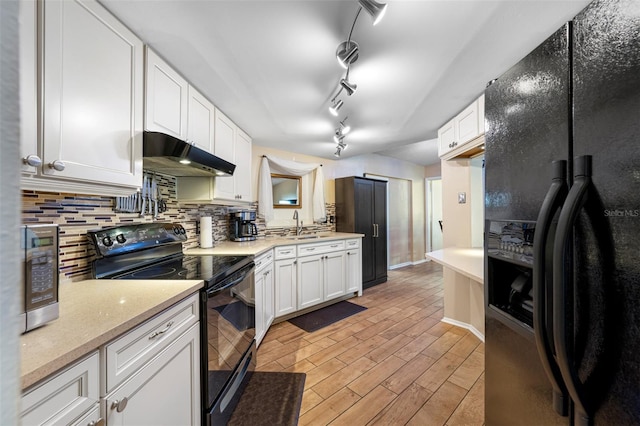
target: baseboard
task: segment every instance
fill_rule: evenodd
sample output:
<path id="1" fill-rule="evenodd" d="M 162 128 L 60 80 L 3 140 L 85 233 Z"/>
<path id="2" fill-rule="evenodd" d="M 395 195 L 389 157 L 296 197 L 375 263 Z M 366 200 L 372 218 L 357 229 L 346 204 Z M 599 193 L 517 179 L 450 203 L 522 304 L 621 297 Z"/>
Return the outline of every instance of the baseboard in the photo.
<path id="1" fill-rule="evenodd" d="M 408 266 L 410 266 L 413 264 L 410 262 L 405 262 L 400 264 L 389 266 L 388 270 L 392 270 Z"/>
<path id="2" fill-rule="evenodd" d="M 463 328 L 468 330 L 481 340 L 483 342 L 485 342 L 485 338 L 483 334 L 473 326 L 467 323 L 462 322 L 460 321 L 445 317 L 443 317 L 441 321 L 458 327 Z"/>
<path id="3" fill-rule="evenodd" d="M 418 264 L 424 263 L 430 260 L 426 259 L 423 259 L 421 260 L 415 261 L 411 263 L 411 264 L 415 266 L 416 265 L 420 265 Z"/>

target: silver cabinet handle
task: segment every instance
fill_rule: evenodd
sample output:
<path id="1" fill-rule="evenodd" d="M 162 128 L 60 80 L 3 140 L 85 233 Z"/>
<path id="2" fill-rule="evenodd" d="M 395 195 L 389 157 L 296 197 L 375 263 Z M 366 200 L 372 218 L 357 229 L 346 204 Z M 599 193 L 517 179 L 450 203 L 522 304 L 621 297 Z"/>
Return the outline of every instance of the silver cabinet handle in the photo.
<path id="1" fill-rule="evenodd" d="M 316 249 L 312 247 L 313 248 L 308 248 L 305 250 L 309 251 L 313 251 Z"/>
<path id="2" fill-rule="evenodd" d="M 334 245 L 329 246 L 332 248 L 334 248 L 338 247 L 338 244 Z"/>
<path id="3" fill-rule="evenodd" d="M 297 260 L 293 262 L 294 265 L 298 264 L 297 263 Z"/>
<path id="4" fill-rule="evenodd" d="M 49 168 L 51 168 L 57 171 L 62 171 L 64 170 L 66 166 L 64 162 L 61 160 L 55 160 L 49 164 Z"/>
<path id="5" fill-rule="evenodd" d="M 104 426 L 104 419 L 102 418 L 100 418 L 96 420 L 93 420 L 86 425 L 88 426 Z"/>
<path id="6" fill-rule="evenodd" d="M 149 336 L 149 340 L 151 340 L 157 337 L 158 336 L 163 334 L 169 330 L 172 326 L 174 322 L 172 321 L 170 321 L 163 330 L 157 331 L 153 333 Z"/>
<path id="7" fill-rule="evenodd" d="M 34 167 L 39 167 L 42 165 L 42 161 L 39 156 L 32 154 L 33 155 L 29 155 L 22 160 L 24 164 Z"/>
<path id="8" fill-rule="evenodd" d="M 113 401 L 111 405 L 111 409 L 115 409 L 118 412 L 122 412 L 126 407 L 128 402 L 128 398 L 124 397 L 123 399 Z"/>

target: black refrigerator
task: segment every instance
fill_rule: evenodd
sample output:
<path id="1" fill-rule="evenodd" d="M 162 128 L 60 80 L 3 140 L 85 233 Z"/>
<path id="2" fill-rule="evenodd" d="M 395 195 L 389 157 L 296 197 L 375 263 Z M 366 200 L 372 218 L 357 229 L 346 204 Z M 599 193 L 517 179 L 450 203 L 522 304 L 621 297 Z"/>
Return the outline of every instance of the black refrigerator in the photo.
<path id="1" fill-rule="evenodd" d="M 595 1 L 485 89 L 485 340 L 485 417 L 487 425 L 640 425 L 640 0 Z"/>

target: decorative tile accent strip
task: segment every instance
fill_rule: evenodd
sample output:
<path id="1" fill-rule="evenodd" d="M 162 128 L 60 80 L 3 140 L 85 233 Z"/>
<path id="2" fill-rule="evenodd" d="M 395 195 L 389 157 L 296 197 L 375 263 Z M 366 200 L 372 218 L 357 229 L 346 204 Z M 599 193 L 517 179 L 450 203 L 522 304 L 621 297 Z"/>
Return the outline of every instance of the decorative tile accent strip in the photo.
<path id="1" fill-rule="evenodd" d="M 160 214 L 158 220 L 149 215 L 141 216 L 137 213 L 129 213 L 115 212 L 115 199 L 110 197 L 22 190 L 22 222 L 26 224 L 38 223 L 59 225 L 60 270 L 60 282 L 91 279 L 91 265 L 96 255 L 91 244 L 86 235 L 87 231 L 107 227 L 138 223 L 149 223 L 155 221 L 181 223 L 186 230 L 188 239 L 183 245 L 184 249 L 199 247 L 198 229 L 200 216 L 212 216 L 214 245 L 229 239 L 229 225 L 228 212 L 239 207 L 204 204 L 178 204 L 176 197 L 176 178 L 160 174 L 155 174 L 162 197 L 167 202 L 167 211 Z M 258 218 L 257 223 L 259 235 L 290 235 L 292 228 L 266 228 L 265 220 Z M 326 223 L 305 226 L 303 233 L 335 231 L 335 224 Z M 335 215 L 335 204 L 327 204 L 327 215 Z M 258 205 L 255 201 L 247 209 L 257 210 Z"/>

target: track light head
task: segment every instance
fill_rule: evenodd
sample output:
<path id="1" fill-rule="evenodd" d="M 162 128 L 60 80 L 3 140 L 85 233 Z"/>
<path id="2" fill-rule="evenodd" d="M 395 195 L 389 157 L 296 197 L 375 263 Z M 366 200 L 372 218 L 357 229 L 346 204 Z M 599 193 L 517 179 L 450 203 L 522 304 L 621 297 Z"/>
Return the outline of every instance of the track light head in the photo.
<path id="1" fill-rule="evenodd" d="M 349 133 L 351 129 L 350 125 L 345 125 L 345 121 L 349 118 L 347 117 L 346 117 L 341 121 L 340 122 L 340 127 L 339 129 L 341 134 L 344 135 L 348 134 Z"/>
<path id="2" fill-rule="evenodd" d="M 373 20 L 373 25 L 378 24 L 382 19 L 386 13 L 387 5 L 386 3 L 380 3 L 374 0 L 358 0 L 358 2 L 362 8 L 370 14 Z"/>
<path id="3" fill-rule="evenodd" d="M 339 64 L 346 69 L 350 66 L 349 65 L 353 63 L 358 59 L 358 55 L 359 47 L 355 41 L 351 40 L 347 40 L 339 44 L 335 54 Z"/>
<path id="4" fill-rule="evenodd" d="M 346 151 L 348 144 L 345 143 L 341 141 L 342 142 L 338 143 L 338 146 L 336 147 L 342 151 Z"/>
<path id="5" fill-rule="evenodd" d="M 346 91 L 347 95 L 350 96 L 357 90 L 357 85 L 355 84 L 350 83 L 346 78 L 344 78 L 340 80 L 340 84 L 342 88 Z"/>
<path id="6" fill-rule="evenodd" d="M 335 157 L 339 158 L 341 154 L 341 149 L 339 146 L 334 154 Z"/>
<path id="7" fill-rule="evenodd" d="M 344 139 L 344 135 L 339 130 L 335 132 L 334 138 L 334 142 L 338 144 L 342 143 L 343 139 Z"/>
<path id="8" fill-rule="evenodd" d="M 332 115 L 337 116 L 338 116 L 338 112 L 341 107 L 342 107 L 343 103 L 343 101 L 341 100 L 337 100 L 339 101 L 333 103 L 333 104 L 329 109 L 329 111 Z"/>

